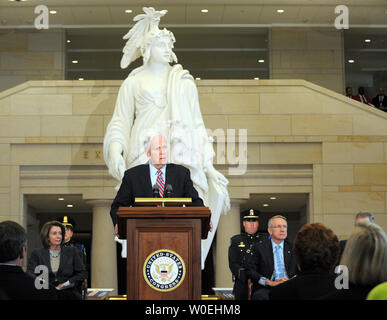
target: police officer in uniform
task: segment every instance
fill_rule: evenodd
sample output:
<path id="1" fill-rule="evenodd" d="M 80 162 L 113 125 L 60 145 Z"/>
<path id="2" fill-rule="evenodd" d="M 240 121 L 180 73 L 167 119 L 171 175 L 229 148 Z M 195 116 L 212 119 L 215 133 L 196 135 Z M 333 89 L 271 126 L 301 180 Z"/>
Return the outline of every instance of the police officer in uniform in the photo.
<path id="1" fill-rule="evenodd" d="M 70 222 L 68 217 L 64 216 L 61 222 L 62 224 L 65 228 L 65 236 L 64 234 L 65 239 L 63 245 L 65 247 L 75 247 L 79 253 L 80 256 L 85 266 L 87 266 L 87 262 L 85 246 L 83 244 L 79 244 L 73 241 L 72 239 L 74 231 L 74 222 L 75 221 L 70 218 L 72 221 Z M 86 284 L 83 282 L 77 287 L 82 296 L 85 289 L 84 285 Z"/>
<path id="2" fill-rule="evenodd" d="M 236 235 L 231 238 L 231 242 L 228 253 L 229 261 L 229 267 L 232 273 L 234 284 L 233 293 L 236 300 L 248 300 L 248 280 L 245 267 L 247 261 L 252 254 L 252 248 L 255 243 L 261 242 L 267 238 L 266 234 L 258 233 L 258 211 L 250 209 L 249 214 L 243 217 L 243 222 L 244 232 L 240 234 Z"/>
<path id="3" fill-rule="evenodd" d="M 72 239 L 74 231 L 74 224 L 70 222 L 68 217 L 64 216 L 62 221 L 61 222 L 65 228 L 65 236 L 64 234 L 65 239 L 63 245 L 63 246 L 68 247 L 76 247 L 79 251 L 81 255 L 83 261 L 86 266 L 86 253 L 84 245 L 82 244 L 75 243 Z"/>

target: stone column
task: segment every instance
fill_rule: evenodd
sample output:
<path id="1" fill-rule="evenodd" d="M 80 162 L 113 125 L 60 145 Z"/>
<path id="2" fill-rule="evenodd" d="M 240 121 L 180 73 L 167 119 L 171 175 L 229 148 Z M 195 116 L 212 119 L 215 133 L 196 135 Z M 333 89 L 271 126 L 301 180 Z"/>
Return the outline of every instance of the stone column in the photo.
<path id="1" fill-rule="evenodd" d="M 111 200 L 92 200 L 87 202 L 93 205 L 93 218 L 92 241 L 91 270 L 91 288 L 113 288 L 116 290 L 112 294 L 117 294 L 117 268 L 116 247 L 116 243 L 114 240 L 114 230 L 110 215 Z"/>
<path id="2" fill-rule="evenodd" d="M 232 275 L 228 265 L 228 250 L 230 242 L 230 238 L 234 235 L 240 233 L 240 205 L 244 200 L 231 199 L 231 208 L 230 212 L 226 215 L 221 216 L 217 230 L 216 241 L 216 277 L 215 281 L 216 287 L 224 287 L 233 288 Z"/>

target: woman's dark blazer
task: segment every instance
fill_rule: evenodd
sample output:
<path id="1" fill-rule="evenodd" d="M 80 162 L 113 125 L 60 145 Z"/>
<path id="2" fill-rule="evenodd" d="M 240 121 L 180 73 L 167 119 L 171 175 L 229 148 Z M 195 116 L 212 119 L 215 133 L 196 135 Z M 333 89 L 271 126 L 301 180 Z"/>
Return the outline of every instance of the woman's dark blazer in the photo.
<path id="1" fill-rule="evenodd" d="M 270 300 L 315 300 L 320 299 L 326 295 L 335 293 L 337 290 L 335 287 L 335 280 L 337 275 L 332 272 L 330 272 L 317 268 L 313 270 L 302 271 L 295 277 L 283 283 L 272 288 L 270 292 Z"/>
<path id="2" fill-rule="evenodd" d="M 45 248 L 35 249 L 32 253 L 28 263 L 27 272 L 35 276 L 36 276 L 34 272 L 37 265 L 44 265 L 48 267 L 49 273 L 49 281 L 52 285 L 56 286 L 69 280 L 70 283 L 76 286 L 85 279 L 87 278 L 87 272 L 84 264 L 78 252 L 76 247 L 65 247 L 61 246 L 60 263 L 59 268 L 56 274 L 53 273 L 51 268 L 49 248 Z"/>

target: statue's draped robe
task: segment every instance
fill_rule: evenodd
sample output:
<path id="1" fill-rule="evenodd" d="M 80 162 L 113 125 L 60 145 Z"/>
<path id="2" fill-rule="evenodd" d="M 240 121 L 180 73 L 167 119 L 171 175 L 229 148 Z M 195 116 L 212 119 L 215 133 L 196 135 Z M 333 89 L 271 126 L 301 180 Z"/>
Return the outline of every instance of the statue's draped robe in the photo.
<path id="1" fill-rule="evenodd" d="M 151 86 L 146 86 L 142 81 L 136 81 L 136 74 L 141 71 L 143 67 L 133 70 L 120 87 L 113 116 L 107 128 L 104 141 L 104 157 L 110 171 L 110 162 L 109 147 L 112 142 L 117 142 L 121 144 L 127 169 L 147 162 L 143 141 L 150 130 L 161 132 L 167 135 L 169 142 L 169 162 L 180 164 L 190 169 L 191 177 L 195 187 L 206 206 L 210 207 L 213 230 L 208 234 L 208 238 L 202 241 L 202 269 L 209 250 L 222 212 L 226 213 L 229 209 L 229 200 L 227 189 L 206 178 L 205 172 L 207 165 L 213 161 L 214 153 L 211 141 L 208 137 L 203 121 L 199 105 L 197 89 L 192 76 L 178 64 L 170 68 L 166 95 L 162 95 L 158 91 L 152 92 Z"/>

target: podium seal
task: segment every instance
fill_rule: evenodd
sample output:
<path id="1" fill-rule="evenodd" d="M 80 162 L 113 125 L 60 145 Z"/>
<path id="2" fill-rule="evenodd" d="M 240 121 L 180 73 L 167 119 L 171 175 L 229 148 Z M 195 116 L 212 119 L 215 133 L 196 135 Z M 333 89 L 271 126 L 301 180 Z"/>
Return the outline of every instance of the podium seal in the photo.
<path id="1" fill-rule="evenodd" d="M 143 275 L 146 282 L 152 289 L 163 292 L 171 291 L 177 288 L 184 280 L 186 269 L 183 259 L 174 251 L 166 249 L 163 249 L 152 252 L 145 260 L 143 270 Z"/>

